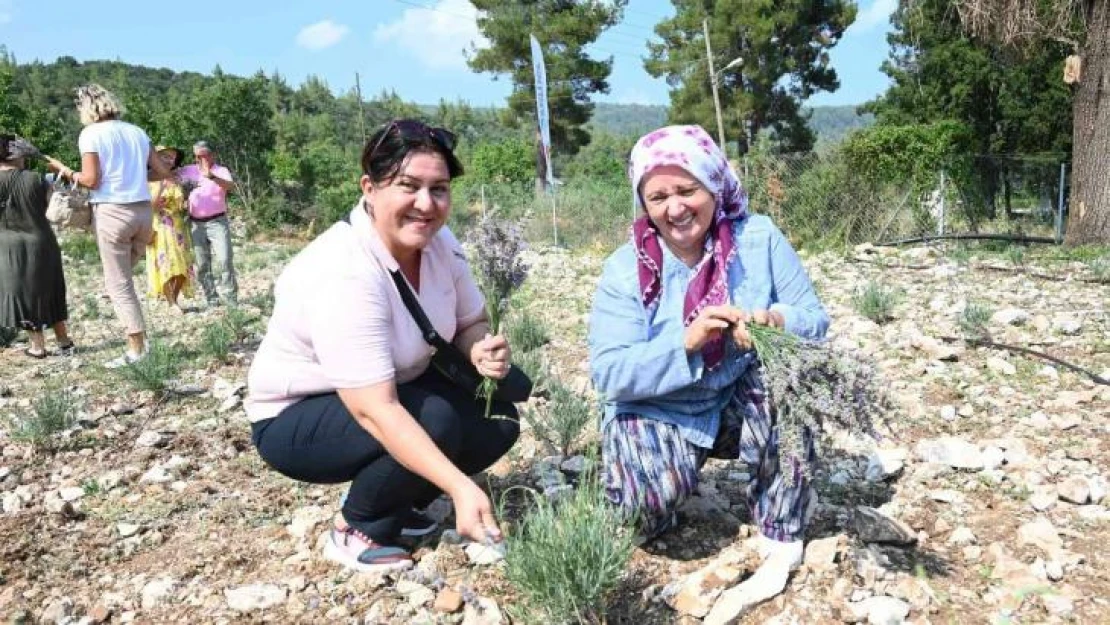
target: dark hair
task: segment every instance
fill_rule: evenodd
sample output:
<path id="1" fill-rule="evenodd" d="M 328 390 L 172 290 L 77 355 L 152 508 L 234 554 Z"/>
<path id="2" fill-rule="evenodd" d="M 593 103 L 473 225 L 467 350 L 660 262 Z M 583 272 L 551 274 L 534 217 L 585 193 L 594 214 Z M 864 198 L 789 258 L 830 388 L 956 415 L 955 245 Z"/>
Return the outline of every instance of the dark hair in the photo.
<path id="1" fill-rule="evenodd" d="M 464 168 L 453 152 L 455 136 L 445 129 L 431 127 L 417 120 L 407 119 L 397 119 L 386 124 L 373 133 L 367 141 L 362 152 L 361 163 L 363 173 L 374 183 L 380 183 L 391 180 L 399 174 L 403 165 L 413 153 L 428 153 L 441 155 L 447 165 L 449 176 L 452 180 L 464 174 Z"/>
<path id="2" fill-rule="evenodd" d="M 16 138 L 14 134 L 4 133 L 0 135 L 0 162 L 5 162 L 9 160 L 9 143 Z"/>

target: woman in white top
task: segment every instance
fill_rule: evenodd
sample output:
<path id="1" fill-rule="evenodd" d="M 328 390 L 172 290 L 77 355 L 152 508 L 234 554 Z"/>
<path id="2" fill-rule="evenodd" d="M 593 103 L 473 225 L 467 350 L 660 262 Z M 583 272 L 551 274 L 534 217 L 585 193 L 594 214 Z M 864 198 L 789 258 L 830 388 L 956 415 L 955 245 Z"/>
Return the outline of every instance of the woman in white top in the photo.
<path id="1" fill-rule="evenodd" d="M 264 461 L 283 474 L 297 480 L 314 483 L 352 483 L 325 546 L 325 557 L 359 570 L 397 569 L 412 565 L 410 552 L 399 544 L 401 535 L 425 535 L 436 528 L 419 510 L 443 492 L 453 499 L 458 532 L 478 540 L 501 537 L 487 496 L 468 476 L 488 467 L 510 449 L 520 433 L 513 404 L 495 401 L 493 411 L 510 418 L 485 419 L 484 404 L 429 366 L 433 352 L 401 298 L 392 273 L 399 271 L 438 333 L 459 348 L 483 375 L 501 379 L 509 372 L 510 348 L 503 336 L 489 337 L 484 302 L 457 241 L 444 226 L 451 211 L 451 181 L 463 171 L 453 152 L 455 137 L 450 132 L 411 120 L 397 120 L 378 130 L 368 141 L 362 155 L 361 197 L 347 218 L 320 235 L 291 261 L 275 283 L 275 309 L 248 376 L 247 413 L 252 422 L 252 439 Z"/>
<path id="2" fill-rule="evenodd" d="M 106 290 L 127 333 L 127 350 L 123 355 L 108 362 L 106 366 L 115 368 L 136 362 L 146 354 L 146 328 L 139 299 L 133 281 L 133 267 L 144 255 L 152 234 L 152 211 L 148 180 L 162 180 L 170 175 L 170 171 L 157 156 L 146 133 L 141 128 L 120 119 L 124 111 L 117 97 L 95 83 L 77 88 L 75 102 L 83 128 L 78 140 L 82 166 L 77 172 L 53 158 L 48 158 L 48 166 L 76 185 L 89 188 L 98 247 L 103 268 Z"/>

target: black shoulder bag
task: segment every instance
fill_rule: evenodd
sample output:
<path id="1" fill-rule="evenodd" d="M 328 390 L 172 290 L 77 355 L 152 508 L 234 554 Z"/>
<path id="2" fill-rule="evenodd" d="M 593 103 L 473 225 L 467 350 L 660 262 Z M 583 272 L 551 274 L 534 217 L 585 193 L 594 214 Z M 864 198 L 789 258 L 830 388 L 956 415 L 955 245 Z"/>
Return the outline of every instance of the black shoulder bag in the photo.
<path id="1" fill-rule="evenodd" d="M 390 271 L 391 275 L 403 302 L 417 324 L 425 341 L 436 349 L 431 364 L 445 377 L 473 396 L 477 396 L 481 385 L 485 379 L 461 350 L 438 334 L 422 309 L 414 294 L 399 271 Z M 522 370 L 512 364 L 506 377 L 498 381 L 493 396 L 493 400 L 514 403 L 527 401 L 531 394 L 533 383 Z"/>
<path id="2" fill-rule="evenodd" d="M 477 370 L 466 355 L 454 345 L 440 336 L 424 312 L 415 295 L 399 271 L 390 271 L 391 276 L 404 304 L 418 326 L 425 341 L 436 349 L 430 364 L 445 377 L 476 398 L 485 378 Z M 515 403 L 528 401 L 534 384 L 518 366 L 512 365 L 506 377 L 498 381 L 493 396 L 493 400 Z M 342 219 L 350 225 L 350 214 Z"/>

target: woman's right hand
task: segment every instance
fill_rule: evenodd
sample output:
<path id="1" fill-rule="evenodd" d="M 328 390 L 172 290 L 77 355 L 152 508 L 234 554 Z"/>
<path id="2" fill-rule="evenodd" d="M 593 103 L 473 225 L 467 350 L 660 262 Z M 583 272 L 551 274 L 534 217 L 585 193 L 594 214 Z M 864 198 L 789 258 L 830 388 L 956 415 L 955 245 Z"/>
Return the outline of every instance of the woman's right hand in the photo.
<path id="1" fill-rule="evenodd" d="M 686 329 L 684 339 L 684 345 L 686 353 L 691 354 L 701 350 L 705 344 L 733 325 L 743 323 L 742 312 L 738 309 L 731 306 L 707 306 Z"/>
<path id="2" fill-rule="evenodd" d="M 459 481 L 457 488 L 448 493 L 454 503 L 457 530 L 460 535 L 480 543 L 485 543 L 490 540 L 497 542 L 501 542 L 501 533 L 493 514 L 491 502 L 484 492 L 469 477 Z"/>

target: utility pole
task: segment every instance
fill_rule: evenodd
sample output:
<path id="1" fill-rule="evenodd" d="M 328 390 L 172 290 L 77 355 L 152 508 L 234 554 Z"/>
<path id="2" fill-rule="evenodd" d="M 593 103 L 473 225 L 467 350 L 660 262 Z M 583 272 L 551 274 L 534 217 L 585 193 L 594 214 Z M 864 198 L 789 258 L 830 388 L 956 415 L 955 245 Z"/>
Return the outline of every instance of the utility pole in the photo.
<path id="1" fill-rule="evenodd" d="M 706 45 L 709 74 L 716 115 L 716 119 L 718 130 L 720 149 L 727 154 L 723 121 L 717 82 L 717 76 L 714 69 L 712 48 L 710 40 L 708 18 L 703 18 L 703 25 L 704 36 Z"/>
<path id="2" fill-rule="evenodd" d="M 364 144 L 368 138 L 366 132 L 363 105 L 363 99 L 361 93 L 359 72 L 355 72 L 355 84 L 356 96 L 358 101 L 359 119 L 359 126 Z"/>

